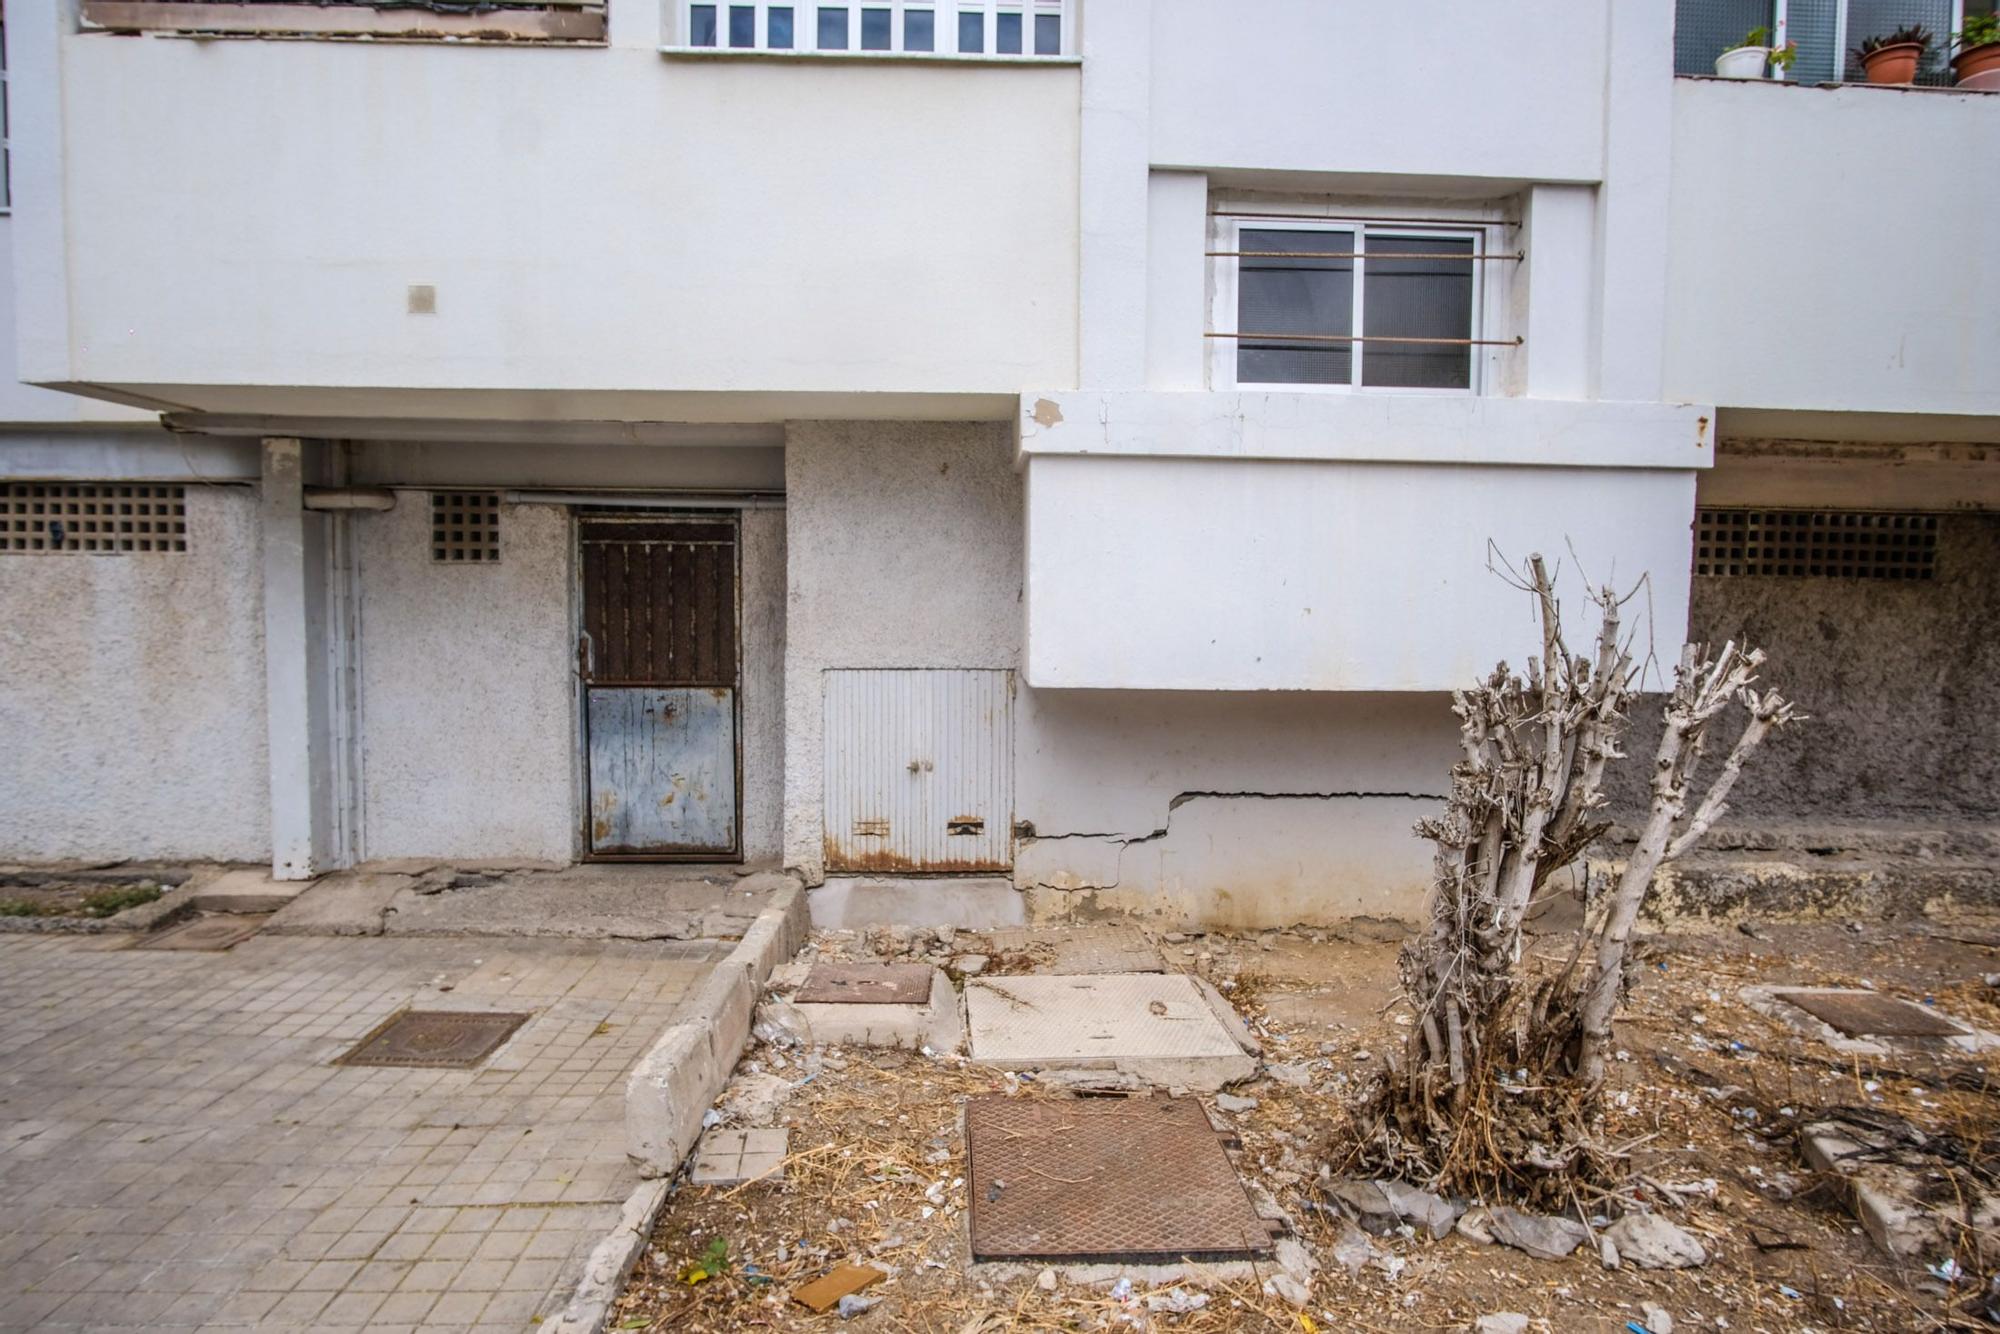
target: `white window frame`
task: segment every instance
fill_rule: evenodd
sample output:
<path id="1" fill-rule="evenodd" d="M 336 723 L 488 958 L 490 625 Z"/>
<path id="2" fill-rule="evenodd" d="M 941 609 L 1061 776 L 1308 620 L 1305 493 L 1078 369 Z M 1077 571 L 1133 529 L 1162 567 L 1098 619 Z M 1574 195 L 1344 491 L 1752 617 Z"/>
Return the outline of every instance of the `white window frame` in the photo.
<path id="1" fill-rule="evenodd" d="M 1075 48 L 1074 17 L 1076 0 L 834 0 L 833 4 L 810 0 L 688 0 L 681 0 L 678 14 L 680 45 L 670 49 L 686 54 L 749 55 L 956 60 L 1051 61 L 1072 59 Z M 891 45 L 885 49 L 864 49 L 860 46 L 862 10 L 886 9 L 891 12 Z M 819 10 L 846 9 L 848 46 L 821 50 L 817 45 Z M 933 50 L 912 51 L 905 49 L 907 13 L 914 10 L 933 13 Z M 754 42 L 746 48 L 729 45 L 730 9 L 739 7 L 754 8 Z M 1023 28 L 1021 53 L 998 53 L 998 14 L 1021 14 Z M 775 7 L 793 10 L 793 46 L 780 49 L 769 46 L 769 11 Z M 1059 47 L 1053 54 L 1034 51 L 1036 17 L 1052 14 L 1060 19 Z M 982 27 L 982 51 L 961 54 L 957 48 L 961 13 L 978 13 Z M 715 45 L 693 45 L 695 7 L 712 4 L 717 13 Z"/>
<path id="2" fill-rule="evenodd" d="M 1290 215 L 1263 217 L 1217 215 L 1211 218 L 1211 299 L 1208 368 L 1211 390 L 1258 389 L 1284 392 L 1389 394 L 1464 397 L 1488 393 L 1499 383 L 1497 346 L 1469 346 L 1468 388 L 1460 389 L 1365 385 L 1363 379 L 1367 327 L 1365 321 L 1365 257 L 1372 243 L 1392 254 L 1396 240 L 1439 239 L 1470 240 L 1473 256 L 1494 255 L 1504 236 L 1504 226 L 1489 221 L 1442 219 L 1435 222 L 1348 216 L 1322 218 Z M 1239 279 L 1241 233 L 1246 231 L 1349 232 L 1354 238 L 1355 267 L 1352 329 L 1358 337 L 1351 345 L 1351 384 L 1332 384 L 1283 381 L 1244 381 L 1237 378 Z M 1505 310 L 1503 262 L 1473 260 L 1472 309 L 1467 338 L 1492 338 L 1488 312 Z"/>

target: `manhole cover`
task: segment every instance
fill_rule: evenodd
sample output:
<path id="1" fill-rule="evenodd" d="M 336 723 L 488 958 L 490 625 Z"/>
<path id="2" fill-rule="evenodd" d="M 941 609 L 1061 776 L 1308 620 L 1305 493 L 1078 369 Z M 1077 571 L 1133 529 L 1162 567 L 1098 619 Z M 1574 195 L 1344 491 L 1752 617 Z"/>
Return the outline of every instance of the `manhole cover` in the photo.
<path id="1" fill-rule="evenodd" d="M 489 1056 L 530 1016 L 525 1013 L 433 1011 L 403 1011 L 386 1021 L 335 1062 L 342 1065 L 403 1067 L 470 1068 Z"/>
<path id="2" fill-rule="evenodd" d="M 849 965 L 820 962 L 813 967 L 805 983 L 794 996 L 795 1003 L 857 1003 L 923 1005 L 929 1001 L 932 984 L 932 969 L 926 964 L 867 964 Z"/>
<path id="3" fill-rule="evenodd" d="M 268 915 L 217 914 L 199 916 L 150 935 L 139 941 L 133 949 L 216 952 L 224 951 L 255 934 L 267 919 Z"/>
<path id="4" fill-rule="evenodd" d="M 1878 1036 L 1934 1037 L 1963 1035 L 1966 1029 L 1927 1008 L 1870 991 L 1784 991 L 1774 993 L 1779 999 L 1804 1010 L 1849 1037 Z"/>
<path id="5" fill-rule="evenodd" d="M 966 1117 L 971 1203 L 971 1245 L 974 1260 L 1043 1259 L 1114 1262 L 1162 1262 L 1267 1256 L 1271 1241 L 1198 1101 L 1187 1099 L 1089 1099 L 1069 1101 L 1015 1098 L 981 1098 L 968 1101 Z"/>

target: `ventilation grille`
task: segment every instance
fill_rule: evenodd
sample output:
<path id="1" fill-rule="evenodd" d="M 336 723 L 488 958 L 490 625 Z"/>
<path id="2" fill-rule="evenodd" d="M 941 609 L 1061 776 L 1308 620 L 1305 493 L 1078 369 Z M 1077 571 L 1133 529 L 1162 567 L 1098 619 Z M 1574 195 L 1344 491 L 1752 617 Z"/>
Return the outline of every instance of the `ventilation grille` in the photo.
<path id="1" fill-rule="evenodd" d="M 64 554 L 181 553 L 188 550 L 184 487 L 175 485 L 0 483 L 0 552 Z"/>
<path id="2" fill-rule="evenodd" d="M 1797 577 L 1851 579 L 1934 580 L 1939 521 L 1938 514 L 1803 510 L 1698 509 L 1694 574 L 1708 576 Z"/>
<path id="3" fill-rule="evenodd" d="M 500 559 L 500 500 L 497 493 L 448 492 L 431 494 L 432 532 L 432 559 L 444 563 L 494 563 Z"/>

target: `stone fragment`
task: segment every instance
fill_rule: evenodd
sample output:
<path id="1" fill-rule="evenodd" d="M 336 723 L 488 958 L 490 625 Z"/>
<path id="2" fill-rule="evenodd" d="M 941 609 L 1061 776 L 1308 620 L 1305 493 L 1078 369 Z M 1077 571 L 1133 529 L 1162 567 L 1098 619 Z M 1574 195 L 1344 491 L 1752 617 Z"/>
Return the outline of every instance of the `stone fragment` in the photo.
<path id="1" fill-rule="evenodd" d="M 1373 1245 L 1366 1234 L 1350 1220 L 1340 1219 L 1341 1235 L 1331 1249 L 1332 1256 L 1352 1277 L 1356 1277 L 1372 1262 L 1380 1258 L 1381 1254 Z"/>
<path id="2" fill-rule="evenodd" d="M 1296 1309 L 1303 1309 L 1311 1300 L 1310 1290 L 1306 1286 L 1287 1274 L 1280 1273 L 1265 1280 L 1262 1286 L 1265 1293 L 1277 1297 Z"/>
<path id="3" fill-rule="evenodd" d="M 1705 1265 L 1708 1260 L 1707 1252 L 1698 1240 L 1676 1224 L 1657 1214 L 1633 1213 L 1620 1218 L 1606 1230 L 1606 1237 L 1615 1244 L 1621 1257 L 1644 1269 L 1675 1269 Z"/>
<path id="4" fill-rule="evenodd" d="M 982 954 L 968 954 L 957 957 L 951 968 L 961 976 L 975 976 L 984 972 L 990 961 L 989 956 Z"/>
<path id="5" fill-rule="evenodd" d="M 1339 1206 L 1357 1220 L 1366 1232 L 1379 1236 L 1394 1231 L 1405 1222 L 1427 1230 L 1434 1239 L 1449 1234 L 1462 1211 L 1439 1196 L 1399 1181 L 1352 1181 L 1337 1183 L 1328 1192 Z"/>
<path id="6" fill-rule="evenodd" d="M 1260 1105 L 1256 1098 L 1238 1096 L 1227 1093 L 1216 1094 L 1215 1102 L 1218 1109 L 1230 1113 L 1245 1113 L 1255 1109 Z"/>
<path id="7" fill-rule="evenodd" d="M 1056 1290 L 1058 1281 L 1055 1271 L 1051 1268 L 1045 1268 L 1038 1274 L 1036 1282 L 1039 1289 L 1046 1292 L 1052 1292 Z"/>
<path id="8" fill-rule="evenodd" d="M 1278 1241 L 1274 1249 L 1274 1256 L 1281 1269 L 1302 1282 L 1309 1284 L 1320 1268 L 1319 1264 L 1304 1244 L 1295 1238 L 1287 1237 Z"/>
<path id="9" fill-rule="evenodd" d="M 1312 1073 L 1307 1065 L 1293 1063 L 1291 1064 L 1268 1064 L 1265 1068 L 1265 1073 L 1271 1078 L 1289 1086 L 1301 1088 L 1310 1088 L 1313 1082 Z"/>
<path id="10" fill-rule="evenodd" d="M 1581 1223 L 1564 1217 L 1531 1215 L 1507 1206 L 1497 1206 L 1488 1211 L 1494 1238 L 1502 1244 L 1521 1250 L 1537 1259 L 1558 1260 L 1566 1257 L 1588 1238 L 1588 1232 Z"/>
<path id="11" fill-rule="evenodd" d="M 1529 1327 L 1530 1319 L 1527 1315 L 1516 1313 L 1495 1313 L 1478 1317 L 1475 1321 L 1473 1327 L 1475 1334 L 1523 1334 Z"/>
<path id="12" fill-rule="evenodd" d="M 1483 1207 L 1474 1207 L 1460 1217 L 1456 1225 L 1456 1231 L 1470 1240 L 1483 1244 L 1491 1245 L 1497 1243 L 1492 1229 L 1489 1212 Z"/>
<path id="13" fill-rule="evenodd" d="M 1643 1303 L 1642 1307 L 1643 1323 L 1650 1334 L 1673 1334 L 1674 1326 L 1673 1316 L 1664 1308 L 1654 1303 Z"/>
<path id="14" fill-rule="evenodd" d="M 1600 1261 L 1603 1268 L 1609 1271 L 1615 1271 L 1620 1267 L 1621 1255 L 1615 1243 L 1607 1236 L 1599 1237 L 1599 1249 Z"/>

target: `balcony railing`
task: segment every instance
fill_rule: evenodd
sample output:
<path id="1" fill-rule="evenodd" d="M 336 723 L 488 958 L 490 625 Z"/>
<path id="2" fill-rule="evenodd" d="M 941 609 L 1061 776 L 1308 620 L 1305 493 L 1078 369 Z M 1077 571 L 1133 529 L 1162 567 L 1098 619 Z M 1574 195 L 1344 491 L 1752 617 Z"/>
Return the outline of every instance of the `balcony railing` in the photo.
<path id="1" fill-rule="evenodd" d="M 1920 24 L 1931 36 L 1916 78 L 1917 85 L 1951 86 L 1952 35 L 1962 30 L 1965 16 L 1994 13 L 1995 0 L 1676 0 L 1675 72 L 1685 75 L 1714 75 L 1716 58 L 1757 28 L 1772 33 L 1772 46 L 1794 45 L 1795 55 L 1789 70 L 1772 69 L 1769 76 L 1807 85 L 1866 81 L 1855 53 L 1864 41 Z"/>
<path id="2" fill-rule="evenodd" d="M 381 3 L 320 3 L 315 0 L 249 0 L 82 0 L 81 15 L 85 29 L 125 33 L 156 32 L 230 36 L 282 36 L 340 38 L 494 40 L 499 41 L 603 41 L 607 29 L 603 0 L 539 0 L 535 3 L 498 3 L 488 0 L 454 3 L 449 0 L 385 0 Z"/>

